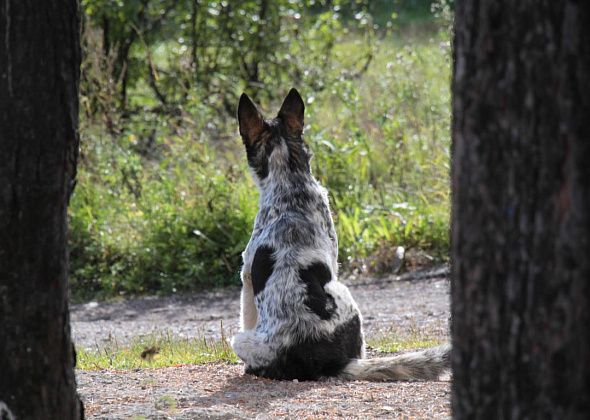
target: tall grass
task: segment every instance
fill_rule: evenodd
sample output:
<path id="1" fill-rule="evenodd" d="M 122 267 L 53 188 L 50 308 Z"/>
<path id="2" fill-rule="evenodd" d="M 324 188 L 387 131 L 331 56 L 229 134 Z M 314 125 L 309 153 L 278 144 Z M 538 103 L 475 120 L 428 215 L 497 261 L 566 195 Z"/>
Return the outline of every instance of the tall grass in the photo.
<path id="1" fill-rule="evenodd" d="M 77 187 L 70 206 L 71 279 L 74 296 L 79 299 L 150 292 L 165 293 L 237 283 L 242 251 L 247 243 L 257 208 L 258 196 L 248 171 L 235 120 L 203 108 L 196 98 L 175 114 L 166 116 L 130 115 L 125 124 L 109 130 L 109 123 L 83 120 L 81 157 Z M 449 186 L 448 180 L 450 103 L 449 82 L 450 67 L 449 33 L 443 30 L 412 35 L 411 39 L 400 34 L 377 41 L 374 59 L 367 72 L 357 78 L 343 78 L 319 92 L 301 91 L 307 102 L 305 138 L 314 152 L 313 173 L 329 190 L 339 238 L 340 259 L 344 269 L 359 266 L 367 256 L 400 246 L 424 248 L 443 259 L 448 249 Z M 364 42 L 351 36 L 336 46 L 337 67 L 332 71 L 344 74 Z M 265 105 L 267 113 L 276 112 L 280 103 Z"/>
<path id="2" fill-rule="evenodd" d="M 367 75 L 360 80 L 343 84 L 319 101 L 323 105 L 313 107 L 309 138 L 316 155 L 314 167 L 317 176 L 331 190 L 342 255 L 347 263 L 366 256 L 380 247 L 393 247 L 397 245 L 430 249 L 440 256 L 445 255 L 448 246 L 449 160 L 449 129 L 450 113 L 448 41 L 440 33 L 438 38 L 415 39 L 411 44 L 406 44 L 407 40 L 393 39 L 380 42 L 379 54 Z M 352 40 L 348 45 L 342 45 L 343 52 L 353 50 L 356 45 Z"/>

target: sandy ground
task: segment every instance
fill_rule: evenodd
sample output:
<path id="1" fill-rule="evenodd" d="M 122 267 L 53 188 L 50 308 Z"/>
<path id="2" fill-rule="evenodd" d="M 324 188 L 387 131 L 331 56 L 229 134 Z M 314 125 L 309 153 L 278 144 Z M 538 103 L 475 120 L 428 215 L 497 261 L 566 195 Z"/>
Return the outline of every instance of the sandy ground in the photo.
<path id="1" fill-rule="evenodd" d="M 85 404 L 87 417 L 111 419 L 144 418 L 156 419 L 229 418 L 450 418 L 450 385 L 448 381 L 409 383 L 379 383 L 326 381 L 322 382 L 300 382 L 271 381 L 242 374 L 243 365 L 214 364 L 128 371 L 77 371 L 79 391 Z M 109 340 L 117 340 L 121 345 L 137 335 L 169 331 L 183 337 L 220 337 L 222 327 L 227 337 L 237 330 L 239 309 L 239 289 L 227 290 L 161 298 L 153 297 L 115 302 L 92 302 L 72 306 L 73 337 L 77 347 L 99 347 Z M 364 316 L 363 327 L 368 338 L 393 333 L 401 337 L 419 333 L 444 340 L 448 338 L 449 300 L 449 284 L 445 268 L 378 279 L 345 279 Z"/>

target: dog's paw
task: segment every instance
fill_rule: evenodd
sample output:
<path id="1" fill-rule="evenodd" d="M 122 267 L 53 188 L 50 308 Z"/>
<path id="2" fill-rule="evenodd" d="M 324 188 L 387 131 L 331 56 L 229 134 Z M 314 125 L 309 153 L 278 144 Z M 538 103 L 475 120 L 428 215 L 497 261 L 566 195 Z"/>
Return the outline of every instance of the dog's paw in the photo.
<path id="1" fill-rule="evenodd" d="M 256 348 L 256 337 L 254 331 L 244 331 L 238 333 L 231 339 L 230 343 L 234 351 L 239 358 L 246 362 L 249 356 L 253 354 Z"/>
<path id="2" fill-rule="evenodd" d="M 237 356 L 247 365 L 253 367 L 257 367 L 266 364 L 272 359 L 273 355 L 271 349 L 264 341 L 263 336 L 252 330 L 239 332 L 231 339 L 230 343 Z"/>

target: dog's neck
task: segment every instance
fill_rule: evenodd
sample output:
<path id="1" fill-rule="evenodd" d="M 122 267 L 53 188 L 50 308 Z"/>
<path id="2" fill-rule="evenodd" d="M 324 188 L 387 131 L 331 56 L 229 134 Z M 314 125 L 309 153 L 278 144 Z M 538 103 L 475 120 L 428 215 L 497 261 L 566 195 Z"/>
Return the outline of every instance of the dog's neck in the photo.
<path id="1" fill-rule="evenodd" d="M 281 207 L 285 206 L 290 207 L 296 207 L 300 204 L 304 205 L 306 200 L 303 198 L 311 194 L 316 194 L 319 184 L 310 173 L 300 172 L 295 173 L 271 174 L 259 184 L 260 201 L 259 199 L 260 206 L 273 205 Z"/>
<path id="2" fill-rule="evenodd" d="M 324 206 L 322 198 L 322 190 L 319 184 L 310 173 L 292 173 L 287 177 L 273 177 L 272 174 L 262 182 L 259 183 L 260 198 L 259 201 L 259 209 L 255 223 L 256 229 L 260 229 L 274 222 L 277 218 L 282 216 L 287 217 L 295 214 L 306 217 L 312 217 L 322 211 L 321 206 Z"/>

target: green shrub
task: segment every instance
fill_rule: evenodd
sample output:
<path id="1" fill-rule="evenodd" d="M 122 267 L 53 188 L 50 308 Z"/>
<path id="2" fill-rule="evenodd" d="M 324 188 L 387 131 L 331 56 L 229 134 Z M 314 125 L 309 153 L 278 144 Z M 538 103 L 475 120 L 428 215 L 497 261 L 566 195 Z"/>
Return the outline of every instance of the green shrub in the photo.
<path id="1" fill-rule="evenodd" d="M 205 144 L 194 139 L 169 136 L 162 139 L 163 150 L 159 162 L 137 162 L 129 146 L 106 152 L 108 143 L 113 144 L 111 139 L 96 137 L 85 138 L 86 148 L 78 185 L 70 207 L 71 218 L 70 231 L 73 289 L 80 297 L 101 293 L 108 295 L 119 293 L 171 292 L 236 283 L 240 264 L 240 255 L 248 240 L 252 222 L 256 212 L 256 193 L 253 184 L 248 180 L 245 166 L 227 162 Z M 132 136 L 122 136 L 128 140 Z"/>

